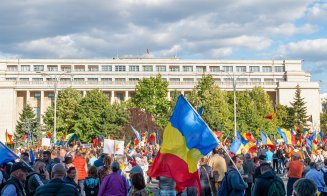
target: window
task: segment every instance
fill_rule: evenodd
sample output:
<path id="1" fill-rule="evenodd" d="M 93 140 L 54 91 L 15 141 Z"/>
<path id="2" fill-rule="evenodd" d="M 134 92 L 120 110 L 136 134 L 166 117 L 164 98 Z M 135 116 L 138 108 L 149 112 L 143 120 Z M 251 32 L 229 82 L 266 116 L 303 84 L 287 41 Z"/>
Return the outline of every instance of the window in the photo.
<path id="1" fill-rule="evenodd" d="M 21 65 L 21 71 L 30 71 L 30 65 Z"/>
<path id="2" fill-rule="evenodd" d="M 226 72 L 233 72 L 233 66 L 223 66 L 223 71 Z"/>
<path id="3" fill-rule="evenodd" d="M 101 78 L 101 81 L 106 82 L 111 82 L 112 80 L 112 78 Z"/>
<path id="4" fill-rule="evenodd" d="M 261 79 L 259 78 L 250 78 L 250 81 L 253 82 L 261 82 Z"/>
<path id="5" fill-rule="evenodd" d="M 40 122 L 41 112 L 40 111 L 40 107 L 35 107 L 33 108 L 34 112 L 34 113 L 37 119 L 37 122 Z"/>
<path id="6" fill-rule="evenodd" d="M 62 65 L 61 68 L 62 71 L 67 72 L 71 72 L 72 70 L 71 66 L 67 65 Z"/>
<path id="7" fill-rule="evenodd" d="M 23 81 L 29 81 L 29 78 L 21 78 L 18 80 Z"/>
<path id="8" fill-rule="evenodd" d="M 137 65 L 130 65 L 129 67 L 129 71 L 132 72 L 139 72 L 139 66 Z"/>
<path id="9" fill-rule="evenodd" d="M 139 78 L 129 78 L 129 81 L 139 81 Z"/>
<path id="10" fill-rule="evenodd" d="M 231 78 L 224 78 L 224 82 L 233 82 L 233 79 Z"/>
<path id="11" fill-rule="evenodd" d="M 180 70 L 178 66 L 170 66 L 169 69 L 170 72 L 179 72 Z"/>
<path id="12" fill-rule="evenodd" d="M 110 71 L 112 71 L 112 66 L 110 65 L 102 65 L 101 68 L 101 70 L 105 72 Z"/>
<path id="13" fill-rule="evenodd" d="M 72 80 L 69 78 L 61 78 L 60 81 L 68 82 Z"/>
<path id="14" fill-rule="evenodd" d="M 17 71 L 18 69 L 17 70 L 17 65 L 7 65 L 7 71 Z"/>
<path id="15" fill-rule="evenodd" d="M 126 70 L 126 66 L 124 65 L 116 65 L 115 67 L 115 71 L 118 72 L 125 72 Z"/>
<path id="16" fill-rule="evenodd" d="M 180 78 L 171 78 L 168 80 L 175 82 L 179 82 L 180 80 Z"/>
<path id="17" fill-rule="evenodd" d="M 236 72 L 246 72 L 246 66 L 236 66 Z"/>
<path id="18" fill-rule="evenodd" d="M 186 82 L 193 82 L 195 80 L 192 78 L 184 78 L 183 81 Z"/>
<path id="19" fill-rule="evenodd" d="M 285 78 L 276 78 L 276 82 L 284 82 L 285 80 Z"/>
<path id="20" fill-rule="evenodd" d="M 146 72 L 152 72 L 153 70 L 153 66 L 151 65 L 144 65 L 143 67 L 143 71 Z"/>
<path id="21" fill-rule="evenodd" d="M 193 72 L 193 66 L 183 66 L 183 72 Z"/>
<path id="22" fill-rule="evenodd" d="M 272 78 L 266 78 L 265 77 L 264 82 L 274 82 L 274 79 Z"/>
<path id="23" fill-rule="evenodd" d="M 202 73 L 206 72 L 206 67 L 204 66 L 196 66 L 196 72 L 201 72 Z"/>
<path id="24" fill-rule="evenodd" d="M 239 78 L 238 77 L 237 82 L 247 82 L 249 80 L 246 78 Z"/>
<path id="25" fill-rule="evenodd" d="M 96 83 L 98 82 L 98 78 L 88 78 L 87 80 L 89 81 L 87 82 Z"/>
<path id="26" fill-rule="evenodd" d="M 212 66 L 208 69 L 210 69 L 210 72 L 220 72 L 220 67 L 218 66 Z"/>
<path id="27" fill-rule="evenodd" d="M 258 66 L 250 66 L 250 72 L 260 72 L 260 67 Z"/>
<path id="28" fill-rule="evenodd" d="M 115 81 L 118 82 L 125 82 L 127 80 L 124 78 L 116 78 Z"/>
<path id="29" fill-rule="evenodd" d="M 81 82 L 86 80 L 83 78 L 74 78 L 74 81 L 78 81 Z"/>
<path id="30" fill-rule="evenodd" d="M 262 72 L 272 72 L 272 66 L 263 66 L 262 68 Z"/>
<path id="31" fill-rule="evenodd" d="M 32 78 L 32 81 L 43 81 L 43 78 Z"/>
<path id="32" fill-rule="evenodd" d="M 52 101 L 54 101 L 54 93 L 49 92 L 48 94 L 48 98 Z"/>
<path id="33" fill-rule="evenodd" d="M 12 77 L 8 78 L 6 78 L 6 81 L 16 81 L 16 78 Z"/>
<path id="34" fill-rule="evenodd" d="M 48 68 L 48 71 L 58 71 L 58 66 L 48 66 L 47 70 Z"/>
<path id="35" fill-rule="evenodd" d="M 89 65 L 88 67 L 88 71 L 93 72 L 99 71 L 99 69 L 97 65 Z"/>
<path id="36" fill-rule="evenodd" d="M 76 72 L 84 72 L 85 70 L 85 66 L 83 65 L 75 65 L 74 70 Z"/>
<path id="37" fill-rule="evenodd" d="M 159 72 L 166 72 L 166 66 L 164 65 L 157 65 L 156 67 L 156 71 Z"/>
<path id="38" fill-rule="evenodd" d="M 39 71 L 44 71 L 44 65 L 34 65 L 33 68 L 34 66 L 34 71 L 38 72 Z"/>
<path id="39" fill-rule="evenodd" d="M 275 66 L 275 72 L 285 72 L 285 67 L 283 66 Z"/>

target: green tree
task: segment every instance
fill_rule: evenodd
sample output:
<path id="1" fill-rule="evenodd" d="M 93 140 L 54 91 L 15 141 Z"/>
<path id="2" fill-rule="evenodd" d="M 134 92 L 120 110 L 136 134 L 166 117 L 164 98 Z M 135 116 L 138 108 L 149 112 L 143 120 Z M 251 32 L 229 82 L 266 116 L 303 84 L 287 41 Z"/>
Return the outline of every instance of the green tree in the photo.
<path id="1" fill-rule="evenodd" d="M 276 109 L 276 116 L 277 120 L 276 125 L 277 127 L 289 129 L 293 128 L 295 124 L 294 121 L 294 116 L 293 118 L 294 112 L 292 107 L 285 106 L 280 104 L 277 104 Z"/>
<path id="2" fill-rule="evenodd" d="M 34 114 L 33 109 L 30 105 L 26 105 L 23 109 L 22 113 L 20 113 L 20 116 L 18 122 L 17 120 L 16 131 L 14 137 L 15 143 L 19 145 L 19 146 L 23 146 L 25 145 L 23 140 L 32 130 L 32 143 L 34 143 L 34 144 L 38 141 L 41 136 L 40 124 L 37 121 L 35 113 Z"/>
<path id="3" fill-rule="evenodd" d="M 75 116 L 77 108 L 79 107 L 80 102 L 82 98 L 81 93 L 75 89 L 71 88 L 66 88 L 58 93 L 57 104 L 57 113 L 56 117 L 57 121 L 56 127 L 57 133 L 57 140 L 63 136 L 64 136 L 73 131 L 74 130 L 72 130 L 75 124 L 74 116 Z M 47 109 L 47 110 L 44 116 L 44 122 L 47 126 L 48 131 L 52 132 L 53 130 L 54 117 L 53 111 L 54 113 L 54 107 L 52 106 Z"/>
<path id="4" fill-rule="evenodd" d="M 201 79 L 195 87 L 188 97 L 189 102 L 197 109 L 204 107 L 202 116 L 205 121 L 209 126 L 209 127 L 215 131 L 219 130 L 219 132 L 223 130 L 226 134 L 231 131 L 233 126 L 232 118 L 232 114 L 229 105 L 227 101 L 226 92 L 220 90 L 220 88 L 214 84 L 214 81 L 211 75 L 203 75 Z"/>
<path id="5" fill-rule="evenodd" d="M 136 85 L 135 96 L 132 100 L 135 105 L 139 108 L 143 109 L 150 113 L 155 119 L 158 126 L 161 128 L 165 127 L 167 125 L 169 116 L 169 109 L 170 107 L 168 99 L 167 101 L 168 86 L 168 82 L 162 79 L 160 74 L 155 77 L 145 78 L 143 79 Z"/>
<path id="6" fill-rule="evenodd" d="M 75 125 L 73 129 L 77 134 L 79 138 L 82 142 L 90 142 L 94 138 L 100 135 L 107 137 L 108 135 L 115 136 L 122 128 L 128 121 L 128 113 L 127 108 L 124 108 L 124 105 L 118 105 L 116 102 L 114 105 L 110 105 L 107 97 L 102 91 L 98 90 L 93 90 L 88 92 L 87 92 L 86 96 L 82 99 L 79 106 L 76 111 L 75 120 Z"/>
<path id="7" fill-rule="evenodd" d="M 253 133 L 259 137 L 259 130 L 263 130 L 269 134 L 276 134 L 276 119 L 274 118 L 271 120 L 264 118 L 268 115 L 272 115 L 274 113 L 272 103 L 268 94 L 260 87 L 255 87 L 250 91 L 236 92 L 236 99 L 237 105 L 236 109 L 237 123 L 237 130 L 241 132 L 249 132 Z M 229 98 L 229 102 L 232 109 L 233 107 L 234 101 L 232 92 L 230 92 L 228 96 Z"/>
<path id="8" fill-rule="evenodd" d="M 298 84 L 296 87 L 296 90 L 294 100 L 291 104 L 294 114 L 294 121 L 295 125 L 300 127 L 301 131 L 303 128 L 307 128 L 307 122 L 308 118 L 307 113 L 307 107 L 306 109 L 304 98 L 301 97 L 301 90 Z"/>

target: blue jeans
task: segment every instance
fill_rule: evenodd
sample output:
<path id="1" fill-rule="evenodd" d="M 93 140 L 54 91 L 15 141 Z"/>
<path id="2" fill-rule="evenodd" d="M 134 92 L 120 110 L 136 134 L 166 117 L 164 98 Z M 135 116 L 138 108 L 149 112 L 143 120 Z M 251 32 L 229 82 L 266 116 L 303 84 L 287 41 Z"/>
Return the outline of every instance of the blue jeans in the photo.
<path id="1" fill-rule="evenodd" d="M 86 180 L 78 180 L 78 185 L 80 188 L 80 192 L 81 196 L 85 196 L 84 185 L 84 181 Z"/>
<path id="2" fill-rule="evenodd" d="M 160 190 L 159 195 L 162 196 L 176 196 L 176 191 L 174 190 Z"/>
<path id="3" fill-rule="evenodd" d="M 293 188 L 293 186 L 295 182 L 296 181 L 300 178 L 289 178 L 287 184 L 287 196 L 292 196 Z"/>
<path id="4" fill-rule="evenodd" d="M 277 173 L 281 174 L 285 173 L 283 172 L 284 168 L 284 161 L 282 159 L 278 159 L 278 162 Z"/>

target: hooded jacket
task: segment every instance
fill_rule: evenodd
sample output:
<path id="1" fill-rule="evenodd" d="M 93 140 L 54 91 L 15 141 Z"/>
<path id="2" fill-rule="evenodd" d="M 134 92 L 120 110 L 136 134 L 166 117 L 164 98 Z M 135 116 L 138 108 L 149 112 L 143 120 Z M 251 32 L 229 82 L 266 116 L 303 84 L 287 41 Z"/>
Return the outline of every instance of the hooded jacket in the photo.
<path id="1" fill-rule="evenodd" d="M 253 188 L 252 195 L 255 196 L 264 196 L 268 195 L 269 188 L 272 183 L 272 182 L 275 178 L 283 184 L 284 184 L 280 177 L 279 177 L 272 171 L 268 171 L 263 174 L 257 177 L 255 181 L 255 184 Z"/>

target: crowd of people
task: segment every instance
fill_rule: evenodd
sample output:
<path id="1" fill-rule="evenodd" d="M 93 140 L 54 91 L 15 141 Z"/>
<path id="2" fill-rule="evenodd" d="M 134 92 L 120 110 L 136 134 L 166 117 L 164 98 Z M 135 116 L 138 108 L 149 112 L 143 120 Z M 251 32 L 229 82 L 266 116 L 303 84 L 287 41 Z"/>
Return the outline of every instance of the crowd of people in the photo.
<path id="1" fill-rule="evenodd" d="M 15 151 L 20 157 L 19 161 L 9 161 L 1 165 L 0 180 L 1 195 L 5 196 L 46 195 L 80 195 L 84 196 L 103 195 L 131 195 L 136 196 L 159 195 L 199 195 L 203 196 L 220 195 L 244 195 L 248 196 L 281 195 L 288 195 L 309 196 L 318 194 L 327 195 L 327 146 L 322 146 L 312 154 L 304 145 L 292 145 L 258 146 L 250 152 L 243 150 L 241 154 L 234 155 L 227 150 L 228 146 L 218 146 L 208 155 L 200 159 L 198 166 L 200 187 L 187 187 L 181 192 L 175 192 L 176 184 L 173 179 L 161 176 L 154 179 L 148 176 L 147 172 L 159 150 L 157 145 L 146 144 L 142 146 L 126 146 L 124 155 L 113 155 L 104 153 L 102 146 L 81 147 L 83 146 L 67 147 L 39 148 L 32 150 L 36 160 L 30 161 L 30 150 L 22 149 Z"/>

